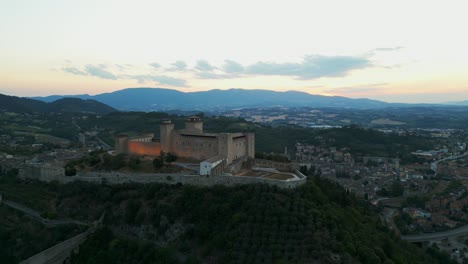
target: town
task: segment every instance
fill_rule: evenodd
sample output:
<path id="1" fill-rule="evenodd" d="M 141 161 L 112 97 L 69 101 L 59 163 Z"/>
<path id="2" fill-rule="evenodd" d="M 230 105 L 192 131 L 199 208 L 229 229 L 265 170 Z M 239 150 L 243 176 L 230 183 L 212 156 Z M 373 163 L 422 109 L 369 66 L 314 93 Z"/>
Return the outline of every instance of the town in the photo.
<path id="1" fill-rule="evenodd" d="M 311 128 L 320 132 L 314 138 L 305 142 L 295 142 L 293 149 L 286 146 L 283 153 L 267 152 L 255 152 L 257 166 L 263 166 L 262 161 L 272 160 L 269 165 L 275 164 L 279 170 L 275 172 L 265 170 L 261 173 L 250 171 L 250 177 L 290 180 L 288 173 L 296 168 L 298 172 L 309 177 L 318 177 L 332 181 L 343 187 L 346 191 L 365 201 L 377 209 L 390 229 L 402 236 L 441 232 L 465 226 L 468 222 L 468 193 L 466 189 L 468 177 L 468 157 L 467 148 L 468 134 L 462 129 L 414 128 L 391 127 L 372 129 L 364 129 L 357 127 L 343 128 L 327 126 Z M 42 175 L 48 182 L 63 176 L 67 179 L 80 179 L 75 174 L 92 175 L 99 173 L 100 183 L 104 179 L 102 175 L 124 175 L 129 172 L 152 173 L 177 173 L 169 175 L 200 173 L 200 167 L 196 164 L 197 160 L 182 157 L 169 168 L 156 169 L 152 167 L 154 155 L 149 150 L 148 155 L 136 152 L 137 158 L 124 158 L 116 165 L 118 156 L 113 147 L 112 133 L 109 127 L 96 125 L 97 120 L 105 124 L 106 117 L 98 115 L 24 114 L 2 112 L 0 118 L 3 124 L 0 133 L 0 158 L 2 175 L 17 175 L 22 178 L 32 178 Z M 387 155 L 377 156 L 369 154 L 384 153 L 356 149 L 355 145 L 341 142 L 340 138 L 326 134 L 331 130 L 361 129 L 384 137 L 389 135 L 401 138 L 409 136 L 420 138 L 430 143 L 431 149 L 407 149 Z M 461 261 L 468 252 L 466 241 L 442 240 L 435 242 Z M 106 154 L 110 160 L 107 167 L 98 160 L 105 159 Z M 145 141 L 133 136 L 135 144 L 143 145 Z M 210 120 L 220 120 L 212 116 L 208 121 L 208 128 Z M 193 165 L 178 167 L 187 162 Z M 234 123 L 240 120 L 233 118 L 230 122 Z M 219 169 L 215 174 L 223 174 Z M 237 175 L 245 176 L 245 172 Z M 64 131 L 61 127 L 69 128 Z"/>

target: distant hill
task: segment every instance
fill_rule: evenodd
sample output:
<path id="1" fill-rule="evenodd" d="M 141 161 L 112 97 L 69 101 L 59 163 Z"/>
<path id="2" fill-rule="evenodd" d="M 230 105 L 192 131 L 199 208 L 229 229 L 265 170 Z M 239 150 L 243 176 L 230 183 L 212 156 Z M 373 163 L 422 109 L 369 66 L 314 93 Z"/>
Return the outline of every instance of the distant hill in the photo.
<path id="1" fill-rule="evenodd" d="M 48 107 L 49 111 L 54 112 L 90 112 L 95 113 L 104 114 L 112 112 L 117 111 L 116 109 L 95 100 L 89 99 L 85 100 L 77 98 L 63 98 L 50 103 L 48 103 Z"/>
<path id="2" fill-rule="evenodd" d="M 458 101 L 448 102 L 444 104 L 451 105 L 464 106 L 468 106 L 468 100 L 464 100 L 466 101 Z"/>
<path id="3" fill-rule="evenodd" d="M 102 114 L 113 112 L 118 110 L 95 100 L 84 100 L 77 98 L 64 98 L 51 102 L 45 102 L 37 100 L 0 94 L 0 110 L 23 113 L 30 112 L 82 112 Z"/>
<path id="4" fill-rule="evenodd" d="M 0 110 L 4 110 L 14 112 L 43 112 L 47 105 L 46 103 L 36 100 L 6 95 L 0 94 Z"/>
<path id="5" fill-rule="evenodd" d="M 255 90 L 237 89 L 221 90 L 217 89 L 208 91 L 194 92 L 182 92 L 170 89 L 156 88 L 129 88 L 109 93 L 105 93 L 92 96 L 88 95 L 72 95 L 62 96 L 56 95 L 44 97 L 32 97 L 45 102 L 49 102 L 66 97 L 71 97 L 83 99 L 93 99 L 121 110 L 171 110 L 175 109 L 184 110 L 220 110 L 250 107 L 270 107 L 274 106 L 295 107 L 305 106 L 321 108 L 326 107 L 333 107 L 363 109 L 370 109 L 387 107 L 391 105 L 396 105 L 380 101 L 362 98 L 363 99 L 354 99 L 337 96 L 312 95 L 304 92 L 293 91 L 279 92 L 268 90 Z"/>

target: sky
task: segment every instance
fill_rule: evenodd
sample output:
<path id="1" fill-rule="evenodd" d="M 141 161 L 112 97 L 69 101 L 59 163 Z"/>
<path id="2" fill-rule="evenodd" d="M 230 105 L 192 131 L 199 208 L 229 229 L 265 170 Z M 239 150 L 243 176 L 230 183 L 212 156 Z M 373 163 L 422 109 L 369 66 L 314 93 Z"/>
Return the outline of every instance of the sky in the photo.
<path id="1" fill-rule="evenodd" d="M 186 92 L 228 88 L 262 89 L 281 91 L 295 90 L 315 94 L 344 96 L 354 98 L 368 98 L 391 102 L 431 103 L 468 100 L 468 66 L 467 1 L 373 0 L 369 1 L 353 0 L 264 1 L 260 0 L 212 1 L 205 0 L 189 1 L 172 0 L 168 1 L 72 0 L 0 0 L 0 93 L 19 96 L 42 96 L 56 94 L 96 94 L 134 87 L 157 87 L 174 89 Z"/>

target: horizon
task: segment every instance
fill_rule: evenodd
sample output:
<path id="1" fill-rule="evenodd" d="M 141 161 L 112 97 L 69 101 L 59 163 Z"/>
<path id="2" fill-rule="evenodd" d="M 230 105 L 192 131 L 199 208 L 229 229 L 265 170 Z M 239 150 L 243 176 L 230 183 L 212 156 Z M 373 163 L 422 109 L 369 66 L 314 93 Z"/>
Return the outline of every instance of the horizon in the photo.
<path id="1" fill-rule="evenodd" d="M 365 98 L 392 103 L 444 103 L 468 100 L 468 53 L 465 48 L 468 44 L 468 38 L 460 33 L 468 20 L 464 13 L 464 1 L 435 2 L 427 1 L 395 1 L 383 4 L 368 0 L 345 3 L 338 1 L 296 1 L 276 3 L 269 1 L 239 1 L 227 4 L 208 0 L 187 3 L 182 1 L 166 2 L 140 0 L 133 2 L 103 0 L 98 2 L 88 0 L 73 4 L 48 0 L 39 2 L 19 1 L 5 3 L 0 12 L 0 32 L 5 40 L 0 43 L 0 93 L 23 97 L 87 94 L 92 95 L 126 89 L 121 87 L 164 87 L 183 92 L 207 91 L 216 89 L 225 90 L 233 88 L 305 92 L 309 94 L 353 98 Z"/>
<path id="2" fill-rule="evenodd" d="M 301 92 L 308 93 L 303 91 L 291 90 L 279 91 L 264 89 L 253 89 L 237 88 L 219 89 L 217 88 L 204 90 L 194 91 L 182 91 L 175 89 L 168 88 L 162 87 L 128 87 L 109 92 L 104 92 L 106 93 L 119 92 L 117 91 L 136 89 L 155 89 L 172 90 L 184 93 L 200 92 L 204 92 L 216 90 L 220 90 L 224 91 L 231 90 L 250 90 L 280 92 Z M 329 97 L 342 97 L 354 99 L 364 99 L 375 100 L 387 103 L 392 103 L 415 104 L 442 104 L 440 105 L 447 104 L 468 101 L 468 100 L 462 99 L 455 101 L 451 101 L 428 103 L 413 103 L 397 102 L 399 101 L 392 102 L 381 100 L 363 97 L 358 97 L 354 98 L 338 95 L 325 95 L 315 94 L 307 93 L 313 95 L 317 95 Z M 80 94 L 58 94 L 40 95 L 20 96 L 18 97 L 30 98 L 34 99 L 35 98 L 44 98 L 52 96 L 61 96 L 66 98 L 66 96 L 73 96 L 84 95 L 93 96 L 98 95 L 104 93 L 84 93 Z M 1 94 L 9 96 L 18 96 L 10 94 L 0 93 Z"/>

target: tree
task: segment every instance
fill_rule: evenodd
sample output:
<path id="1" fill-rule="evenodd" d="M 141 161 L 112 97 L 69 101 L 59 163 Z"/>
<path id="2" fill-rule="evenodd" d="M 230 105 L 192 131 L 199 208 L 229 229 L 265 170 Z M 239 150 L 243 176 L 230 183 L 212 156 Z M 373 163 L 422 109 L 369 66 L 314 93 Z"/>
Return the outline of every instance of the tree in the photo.
<path id="1" fill-rule="evenodd" d="M 117 170 L 125 166 L 126 164 L 125 159 L 125 155 L 123 154 L 118 154 L 118 155 L 112 158 L 111 167 L 113 170 Z"/>
<path id="2" fill-rule="evenodd" d="M 136 157 L 129 159 L 128 165 L 131 169 L 136 170 L 138 168 L 141 161 L 140 162 L 140 158 Z"/>
<path id="3" fill-rule="evenodd" d="M 67 166 L 65 169 L 65 175 L 68 176 L 72 176 L 76 175 L 76 168 L 75 170 L 74 166 Z"/>
<path id="4" fill-rule="evenodd" d="M 302 165 L 301 167 L 300 165 L 300 171 L 302 174 L 307 175 L 308 169 L 306 165 Z"/>
<path id="5" fill-rule="evenodd" d="M 112 156 L 107 153 L 104 153 L 102 157 L 103 162 L 103 166 L 108 167 L 110 167 L 112 162 Z"/>
<path id="6" fill-rule="evenodd" d="M 175 154 L 171 153 L 167 153 L 165 157 L 165 162 L 169 163 L 170 166 L 171 164 L 171 163 L 176 161 L 178 157 Z"/>
<path id="7" fill-rule="evenodd" d="M 164 160 L 159 157 L 155 158 L 153 161 L 153 165 L 155 169 L 159 169 L 163 167 L 164 165 Z"/>
<path id="8" fill-rule="evenodd" d="M 393 181 L 391 189 L 391 194 L 393 197 L 397 197 L 403 195 L 404 189 L 403 185 L 401 184 L 399 180 L 394 180 L 396 181 Z"/>

